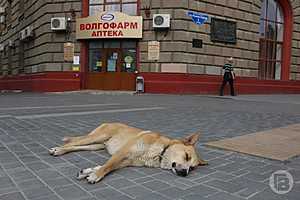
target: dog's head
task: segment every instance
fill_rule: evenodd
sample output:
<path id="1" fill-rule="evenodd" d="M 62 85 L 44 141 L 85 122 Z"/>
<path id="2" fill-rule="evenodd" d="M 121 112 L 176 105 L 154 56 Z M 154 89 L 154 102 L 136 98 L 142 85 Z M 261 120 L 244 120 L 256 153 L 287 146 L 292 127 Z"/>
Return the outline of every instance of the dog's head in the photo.
<path id="1" fill-rule="evenodd" d="M 162 164 L 164 165 L 164 168 L 170 169 L 177 175 L 182 176 L 186 176 L 190 173 L 189 172 L 196 168 L 197 166 L 206 164 L 208 163 L 203 163 L 203 160 L 201 160 L 196 150 L 195 145 L 199 138 L 199 134 L 193 134 L 181 140 L 174 142 L 174 144 L 170 145 L 166 151 L 163 160 Z"/>

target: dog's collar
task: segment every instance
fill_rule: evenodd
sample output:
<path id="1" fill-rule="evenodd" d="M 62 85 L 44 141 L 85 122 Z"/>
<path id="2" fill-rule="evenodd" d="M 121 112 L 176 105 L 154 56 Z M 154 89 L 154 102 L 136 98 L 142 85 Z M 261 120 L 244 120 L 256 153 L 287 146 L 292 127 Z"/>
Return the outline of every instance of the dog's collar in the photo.
<path id="1" fill-rule="evenodd" d="M 171 145 L 166 145 L 168 146 L 165 146 L 163 150 L 160 154 L 159 158 L 159 162 L 161 162 L 164 155 L 166 151 L 170 146 Z"/>

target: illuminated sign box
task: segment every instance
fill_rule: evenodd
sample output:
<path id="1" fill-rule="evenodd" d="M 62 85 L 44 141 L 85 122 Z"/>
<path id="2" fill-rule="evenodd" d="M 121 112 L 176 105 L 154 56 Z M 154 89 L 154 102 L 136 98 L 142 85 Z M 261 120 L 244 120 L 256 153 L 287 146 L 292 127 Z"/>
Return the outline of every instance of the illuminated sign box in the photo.
<path id="1" fill-rule="evenodd" d="M 91 16 L 84 18 L 78 18 L 76 24 L 76 39 L 87 39 L 108 38 L 142 38 L 143 24 L 143 20 L 141 16 L 130 16 L 120 12 L 103 12 L 95 16 Z"/>

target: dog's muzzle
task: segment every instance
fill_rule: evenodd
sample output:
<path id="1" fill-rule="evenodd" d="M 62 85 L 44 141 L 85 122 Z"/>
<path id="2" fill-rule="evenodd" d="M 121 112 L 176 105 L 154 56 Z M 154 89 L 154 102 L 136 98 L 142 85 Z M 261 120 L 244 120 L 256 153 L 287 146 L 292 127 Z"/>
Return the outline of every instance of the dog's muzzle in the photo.
<path id="1" fill-rule="evenodd" d="M 175 169 L 177 175 L 180 176 L 185 177 L 188 175 L 188 171 L 190 170 L 184 169 L 179 170 Z"/>
<path id="2" fill-rule="evenodd" d="M 179 176 L 186 177 L 189 173 L 190 170 L 188 169 L 183 168 L 177 165 L 175 164 L 177 163 L 173 163 L 172 166 L 172 170 L 175 174 Z"/>

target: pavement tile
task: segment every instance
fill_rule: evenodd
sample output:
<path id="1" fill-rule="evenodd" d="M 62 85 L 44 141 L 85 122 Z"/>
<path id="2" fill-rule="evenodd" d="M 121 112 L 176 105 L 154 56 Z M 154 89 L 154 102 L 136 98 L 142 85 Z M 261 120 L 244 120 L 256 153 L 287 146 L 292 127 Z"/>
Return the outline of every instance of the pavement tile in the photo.
<path id="1" fill-rule="evenodd" d="M 24 169 L 24 166 L 21 162 L 17 161 L 16 162 L 8 163 L 4 163 L 3 162 L 2 167 L 7 170 L 11 170 L 16 168 L 23 167 Z"/>
<path id="2" fill-rule="evenodd" d="M 119 189 L 130 186 L 131 185 L 135 185 L 135 183 L 134 182 L 124 178 L 118 178 L 120 179 L 115 179 L 107 181 L 105 181 L 106 184 L 117 189 Z"/>
<path id="3" fill-rule="evenodd" d="M 42 186 L 40 187 L 31 189 L 23 190 L 23 192 L 25 195 L 27 199 L 33 200 L 40 199 L 47 196 L 52 194 L 53 192 L 48 188 L 44 186 Z"/>
<path id="4" fill-rule="evenodd" d="M 29 163 L 28 162 L 27 167 L 34 171 L 38 171 L 44 169 L 50 168 L 50 166 L 40 161 L 39 162 L 35 162 Z"/>
<path id="5" fill-rule="evenodd" d="M 40 170 L 35 172 L 37 175 L 38 176 L 42 179 L 53 179 L 60 178 L 62 176 L 57 170 L 51 169 L 42 169 L 44 170 Z"/>
<path id="6" fill-rule="evenodd" d="M 224 165 L 234 162 L 233 160 L 229 160 L 222 158 L 214 158 L 216 159 L 212 159 L 209 161 L 209 165 L 214 167 L 214 168 Z"/>
<path id="7" fill-rule="evenodd" d="M 15 186 L 11 187 L 8 187 L 4 188 L 0 187 L 0 196 L 2 194 L 6 194 L 16 192 L 18 192 L 20 190 Z"/>
<path id="8" fill-rule="evenodd" d="M 20 156 L 19 159 L 26 164 L 33 162 L 37 162 L 41 160 L 37 157 L 32 155 L 30 155 L 26 156 L 28 155 L 24 156 Z"/>
<path id="9" fill-rule="evenodd" d="M 0 199 L 3 200 L 25 200 L 24 196 L 19 192 L 15 192 L 13 193 L 3 194 L 2 196 L 0 193 Z"/>
<path id="10" fill-rule="evenodd" d="M 204 167 L 200 167 L 190 173 L 189 176 L 191 180 L 195 180 L 200 178 L 205 177 L 216 172 L 216 170 L 214 169 L 209 168 L 211 167 L 205 166 Z"/>
<path id="11" fill-rule="evenodd" d="M 18 171 L 10 173 L 10 175 L 14 181 L 18 183 L 21 182 L 32 179 L 36 179 L 36 176 L 34 174 L 27 170 L 22 170 L 24 171 Z"/>
<path id="12" fill-rule="evenodd" d="M 134 199 L 139 200 L 155 200 L 153 199 L 158 200 L 169 200 L 173 198 L 169 198 L 160 194 L 156 193 L 149 193 L 151 194 L 146 193 L 146 194 L 139 196 Z"/>
<path id="13" fill-rule="evenodd" d="M 200 185 L 196 185 L 184 191 L 185 194 L 201 194 L 203 196 L 207 196 L 217 193 L 218 191 L 217 189 L 210 187 L 204 184 L 198 184 Z"/>
<path id="14" fill-rule="evenodd" d="M 110 187 L 103 181 L 101 181 L 96 184 L 90 184 L 85 180 L 80 180 L 82 181 L 76 180 L 74 180 L 75 184 L 78 185 L 88 191 L 93 191 L 100 190 L 106 188 Z"/>
<path id="15" fill-rule="evenodd" d="M 16 186 L 15 185 L 10 178 L 5 176 L 6 177 L 0 177 L 0 188 L 8 188 Z"/>
<path id="16" fill-rule="evenodd" d="M 117 199 L 122 196 L 124 196 L 124 194 L 112 188 L 104 188 L 102 189 L 91 192 L 98 198 L 96 199 Z"/>
<path id="17" fill-rule="evenodd" d="M 26 180 L 22 182 L 17 183 L 18 187 L 22 190 L 24 190 L 38 188 L 45 186 L 40 180 L 36 179 L 32 179 L 30 180 Z"/>
<path id="18" fill-rule="evenodd" d="M 60 187 L 63 186 L 73 184 L 72 181 L 69 180 L 69 179 L 62 177 L 58 178 L 52 179 L 44 179 L 45 182 L 52 188 Z"/>
<path id="19" fill-rule="evenodd" d="M 186 195 L 185 190 L 177 187 L 171 186 L 173 187 L 171 187 L 161 190 L 158 192 L 156 192 L 162 195 L 162 196 L 166 196 L 167 198 L 176 199 L 177 199 L 185 195 Z"/>
<path id="20" fill-rule="evenodd" d="M 247 178 L 247 179 L 259 182 L 263 182 L 268 180 L 270 177 L 272 173 L 272 172 L 264 174 L 260 174 L 253 172 L 249 172 L 251 173 L 248 173 L 244 175 L 240 176 L 246 178 Z"/>
<path id="21" fill-rule="evenodd" d="M 122 176 L 127 178 L 128 179 L 132 180 L 133 179 L 142 178 L 144 177 L 144 173 L 139 172 L 136 167 L 131 167 L 129 168 L 124 168 L 120 170 L 119 169 L 116 173 Z"/>
<path id="22" fill-rule="evenodd" d="M 38 200 L 60 200 L 60 197 L 55 194 L 51 194 L 46 196 L 45 196 L 35 199 Z"/>
<path id="23" fill-rule="evenodd" d="M 137 186 L 133 186 L 133 187 L 124 188 L 119 191 L 123 191 L 121 192 L 125 193 L 133 198 L 135 198 L 141 196 L 148 196 L 146 195 L 152 193 L 152 191 L 148 189 L 144 188 L 146 187 Z"/>
<path id="24" fill-rule="evenodd" d="M 150 176 L 146 176 L 148 177 L 142 177 L 132 180 L 136 183 L 142 183 L 147 182 L 153 180 L 154 180 L 154 178 Z"/>
<path id="25" fill-rule="evenodd" d="M 170 185 L 164 182 L 157 180 L 152 180 L 154 181 L 145 182 L 147 183 L 142 183 L 142 185 L 148 189 L 152 190 L 153 191 L 159 191 L 170 187 Z"/>
<path id="26" fill-rule="evenodd" d="M 217 193 L 214 195 L 209 196 L 207 199 L 208 200 L 244 200 L 243 198 L 236 196 L 223 192 L 218 192 L 220 193 Z"/>
<path id="27" fill-rule="evenodd" d="M 222 190 L 230 193 L 234 193 L 239 191 L 243 189 L 244 189 L 244 187 L 240 185 L 233 183 L 231 183 L 219 180 L 211 180 L 213 181 L 206 182 L 205 185 L 210 186 L 214 188 Z"/>
<path id="28" fill-rule="evenodd" d="M 54 188 L 55 192 L 65 200 L 69 200 L 80 199 L 88 197 L 91 197 L 89 193 L 88 192 L 83 190 L 77 186 L 73 185 L 69 185 L 67 186 L 63 186 L 56 188 Z"/>
<path id="29" fill-rule="evenodd" d="M 220 171 L 218 171 L 214 173 L 209 175 L 208 178 L 221 180 L 224 181 L 228 182 L 229 181 L 236 177 L 236 176 L 231 175 L 231 174 Z"/>
<path id="30" fill-rule="evenodd" d="M 229 173 L 233 173 L 232 172 L 241 170 L 247 168 L 249 165 L 245 163 L 234 162 L 232 163 L 231 163 L 224 165 L 214 168 L 214 169 L 225 172 Z"/>

